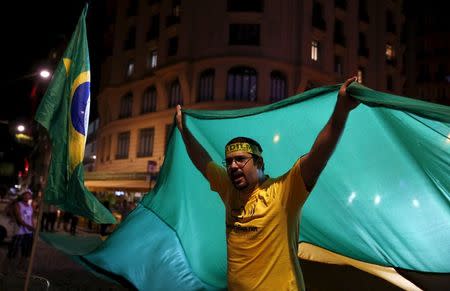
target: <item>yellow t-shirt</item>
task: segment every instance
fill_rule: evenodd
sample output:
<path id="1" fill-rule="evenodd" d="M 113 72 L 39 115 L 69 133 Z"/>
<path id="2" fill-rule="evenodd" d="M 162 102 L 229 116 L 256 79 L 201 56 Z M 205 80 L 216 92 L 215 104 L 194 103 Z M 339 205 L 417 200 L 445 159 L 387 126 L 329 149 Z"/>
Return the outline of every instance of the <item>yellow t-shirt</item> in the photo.
<path id="1" fill-rule="evenodd" d="M 230 180 L 225 169 L 213 162 L 209 163 L 207 167 L 207 176 L 212 190 L 218 192 L 225 205 L 226 211 L 226 229 L 228 260 L 228 289 L 241 291 L 250 290 L 304 290 L 304 282 L 297 256 L 297 252 L 300 212 L 308 194 L 301 175 L 299 159 L 288 172 L 277 178 L 269 178 L 252 192 L 249 199 L 245 201 L 241 200 L 239 191 L 235 189 Z"/>

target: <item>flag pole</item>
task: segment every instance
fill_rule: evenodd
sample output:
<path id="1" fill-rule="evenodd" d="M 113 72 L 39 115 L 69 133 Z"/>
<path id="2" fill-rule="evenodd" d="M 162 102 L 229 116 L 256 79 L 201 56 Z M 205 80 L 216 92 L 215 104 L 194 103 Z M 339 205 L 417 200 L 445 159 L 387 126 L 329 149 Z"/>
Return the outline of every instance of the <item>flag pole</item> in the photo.
<path id="1" fill-rule="evenodd" d="M 35 172 L 39 177 L 39 182 L 38 191 L 41 190 L 41 196 L 38 207 L 38 214 L 37 218 L 35 231 L 33 237 L 32 248 L 30 258 L 27 269 L 23 291 L 27 291 L 29 288 L 29 283 L 32 271 L 34 259 L 36 251 L 36 247 L 39 236 L 44 203 L 44 191 L 47 180 L 51 154 L 51 147 L 48 136 L 45 130 L 36 122 L 37 126 L 38 136 L 36 161 L 39 161 L 34 166 L 39 170 Z"/>

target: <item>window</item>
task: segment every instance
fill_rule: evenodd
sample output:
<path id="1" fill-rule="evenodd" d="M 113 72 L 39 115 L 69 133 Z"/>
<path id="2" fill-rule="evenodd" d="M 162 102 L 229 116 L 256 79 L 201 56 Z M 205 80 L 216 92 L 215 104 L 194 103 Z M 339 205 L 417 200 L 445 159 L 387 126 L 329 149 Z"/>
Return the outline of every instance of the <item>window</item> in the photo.
<path id="1" fill-rule="evenodd" d="M 154 14 L 156 15 L 151 16 L 149 28 L 147 34 L 147 41 L 152 40 L 158 39 L 159 35 L 160 25 L 160 15 L 158 14 Z"/>
<path id="2" fill-rule="evenodd" d="M 171 14 L 169 14 L 166 18 L 166 25 L 167 27 L 180 23 L 180 18 L 181 4 L 181 0 L 172 0 L 172 5 Z"/>
<path id="3" fill-rule="evenodd" d="M 360 67 L 359 66 L 357 73 L 357 82 L 362 84 L 364 80 L 365 75 L 364 77 L 365 72 L 363 71 L 365 71 L 364 68 Z"/>
<path id="4" fill-rule="evenodd" d="M 153 155 L 154 135 L 154 128 L 144 128 L 146 129 L 141 129 L 139 135 L 139 144 L 137 156 L 140 157 L 146 157 L 151 156 Z"/>
<path id="5" fill-rule="evenodd" d="M 165 154 L 167 150 L 167 147 L 169 140 L 172 127 L 172 126 L 171 122 L 170 124 L 166 124 L 165 129 L 165 145 L 164 150 L 165 148 Z"/>
<path id="6" fill-rule="evenodd" d="M 247 45 L 260 46 L 260 24 L 229 24 L 229 45 Z"/>
<path id="7" fill-rule="evenodd" d="M 178 37 L 173 37 L 168 40 L 168 56 L 173 56 L 177 54 L 178 48 Z"/>
<path id="8" fill-rule="evenodd" d="M 417 82 L 431 81 L 431 76 L 429 66 L 428 64 L 420 64 L 419 71 L 417 78 Z"/>
<path id="9" fill-rule="evenodd" d="M 126 118 L 131 117 L 132 113 L 133 94 L 130 92 L 121 97 L 120 107 L 119 118 Z"/>
<path id="10" fill-rule="evenodd" d="M 136 16 L 137 12 L 138 4 L 138 0 L 129 0 L 127 12 L 128 17 L 129 16 Z"/>
<path id="11" fill-rule="evenodd" d="M 174 80 L 176 81 L 173 81 L 170 87 L 169 105 L 169 109 L 170 108 L 177 106 L 179 103 L 179 105 L 183 105 L 183 100 L 181 92 L 180 84 L 178 80 Z"/>
<path id="12" fill-rule="evenodd" d="M 271 90 L 270 101 L 272 102 L 276 102 L 286 98 L 287 96 L 287 83 L 286 78 L 284 74 L 278 71 L 272 71 L 270 75 L 271 79 Z"/>
<path id="13" fill-rule="evenodd" d="M 134 62 L 134 60 L 129 60 L 127 64 L 126 71 L 126 78 L 130 78 L 133 75 L 135 67 Z"/>
<path id="14" fill-rule="evenodd" d="M 358 47 L 358 55 L 361 56 L 368 57 L 369 55 L 369 50 L 367 46 L 366 35 L 365 33 L 361 32 L 359 32 Z"/>
<path id="15" fill-rule="evenodd" d="M 386 49 L 385 53 L 387 61 L 388 60 L 392 60 L 394 57 L 394 50 L 392 45 L 390 44 L 386 44 Z"/>
<path id="16" fill-rule="evenodd" d="M 130 137 L 130 131 L 126 132 L 119 133 L 118 138 L 117 151 L 116 155 L 116 159 L 124 159 L 128 158 L 129 145 Z"/>
<path id="17" fill-rule="evenodd" d="M 395 51 L 392 45 L 388 43 L 387 45 L 386 43 L 385 57 L 386 55 L 386 62 L 391 65 L 395 65 Z"/>
<path id="18" fill-rule="evenodd" d="M 396 33 L 396 27 L 393 14 L 390 10 L 387 10 L 386 13 L 386 31 L 392 33 Z"/>
<path id="19" fill-rule="evenodd" d="M 106 138 L 104 137 L 102 137 L 101 142 L 101 147 L 100 162 L 103 162 L 105 160 L 106 152 Z"/>
<path id="20" fill-rule="evenodd" d="M 147 69 L 152 69 L 156 68 L 158 59 L 158 53 L 156 49 L 152 50 L 151 50 L 147 56 L 147 60 L 146 65 Z"/>
<path id="21" fill-rule="evenodd" d="M 393 91 L 393 79 L 392 75 L 388 75 L 386 79 L 386 86 L 387 90 L 392 91 Z"/>
<path id="22" fill-rule="evenodd" d="M 334 58 L 334 72 L 338 74 L 338 75 L 342 75 L 343 73 L 343 57 L 338 55 L 335 55 Z"/>
<path id="23" fill-rule="evenodd" d="M 156 110 L 157 97 L 156 90 L 156 89 L 153 85 L 145 90 L 143 95 L 142 102 L 141 113 L 155 112 Z"/>
<path id="24" fill-rule="evenodd" d="M 231 12 L 262 12 L 263 10 L 263 1 L 261 0 L 244 0 L 246 1 L 238 0 L 228 0 L 227 3 L 227 10 Z"/>
<path id="25" fill-rule="evenodd" d="M 180 17 L 178 16 L 180 16 L 181 4 L 181 0 L 172 0 L 172 15 Z"/>
<path id="26" fill-rule="evenodd" d="M 313 2 L 312 21 L 312 26 L 319 29 L 324 30 L 326 29 L 326 23 L 323 17 L 323 8 L 322 4 L 316 1 Z"/>
<path id="27" fill-rule="evenodd" d="M 340 20 L 335 20 L 334 31 L 334 42 L 345 47 L 346 43 L 346 40 L 344 32 L 344 23 Z"/>
<path id="28" fill-rule="evenodd" d="M 358 14 L 359 18 L 360 21 L 369 22 L 369 18 L 367 6 L 367 0 L 359 0 Z"/>
<path id="29" fill-rule="evenodd" d="M 111 148 L 112 142 L 112 135 L 110 135 L 109 134 L 108 139 L 106 150 L 106 160 L 109 161 L 110 159 Z"/>
<path id="30" fill-rule="evenodd" d="M 231 100 L 256 101 L 257 97 L 257 75 L 256 71 L 252 68 L 246 67 L 236 67 L 228 71 L 227 89 L 227 93 L 226 100 Z"/>
<path id="31" fill-rule="evenodd" d="M 136 34 L 136 28 L 135 26 L 131 26 L 128 30 L 127 38 L 126 39 L 124 43 L 124 49 L 127 50 L 133 49 L 135 48 Z"/>
<path id="32" fill-rule="evenodd" d="M 214 83 L 215 73 L 214 69 L 207 69 L 200 74 L 199 83 L 198 96 L 197 100 L 198 102 L 207 101 L 213 100 L 214 90 Z"/>
<path id="33" fill-rule="evenodd" d="M 313 40 L 311 44 L 311 59 L 314 61 L 318 61 L 319 59 L 319 42 L 317 40 Z"/>
<path id="34" fill-rule="evenodd" d="M 435 80 L 439 82 L 445 81 L 447 69 L 447 67 L 445 63 L 440 63 L 438 66 L 437 70 L 435 74 Z"/>

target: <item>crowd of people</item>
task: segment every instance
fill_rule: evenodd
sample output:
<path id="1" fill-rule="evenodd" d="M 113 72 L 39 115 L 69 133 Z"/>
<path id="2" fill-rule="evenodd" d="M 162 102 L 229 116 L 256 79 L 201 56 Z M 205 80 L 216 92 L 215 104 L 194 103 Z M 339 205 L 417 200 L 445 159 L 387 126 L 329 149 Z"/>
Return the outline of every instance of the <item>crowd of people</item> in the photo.
<path id="1" fill-rule="evenodd" d="M 0 272 L 5 275 L 12 270 L 21 272 L 25 272 L 28 260 L 31 254 L 33 239 L 38 223 L 40 232 L 58 232 L 63 231 L 75 236 L 79 227 L 80 217 L 70 212 L 59 209 L 53 204 L 42 203 L 42 214 L 39 222 L 38 217 L 41 193 L 34 194 L 30 189 L 25 189 L 17 193 L 14 198 L 9 199 L 3 213 L 7 218 L 8 229 L 7 234 L 9 238 L 7 255 L 0 267 Z M 102 201 L 103 205 L 111 211 L 119 214 L 119 222 L 124 220 L 134 206 L 134 203 L 129 203 L 125 198 L 111 207 L 109 201 Z M 111 225 L 107 224 L 102 224 L 96 225 L 91 221 L 87 220 L 85 230 L 92 233 L 98 233 L 103 236 L 110 234 L 113 229 Z"/>

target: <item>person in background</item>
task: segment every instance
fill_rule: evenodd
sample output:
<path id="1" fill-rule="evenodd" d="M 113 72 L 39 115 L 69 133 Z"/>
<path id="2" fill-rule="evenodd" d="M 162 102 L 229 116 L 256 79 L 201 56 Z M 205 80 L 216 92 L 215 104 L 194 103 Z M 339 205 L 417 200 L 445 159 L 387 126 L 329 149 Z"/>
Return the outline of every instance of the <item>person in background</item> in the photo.
<path id="1" fill-rule="evenodd" d="M 28 189 L 21 192 L 17 200 L 11 206 L 12 217 L 14 226 L 14 235 L 11 243 L 9 246 L 7 256 L 2 266 L 2 273 L 8 273 L 10 268 L 23 272 L 26 268 L 26 264 L 31 254 L 31 250 L 33 241 L 33 234 L 35 229 L 33 223 L 32 191 Z M 18 254 L 20 249 L 20 256 L 19 261 L 15 260 Z"/>
<path id="2" fill-rule="evenodd" d="M 120 205 L 119 209 L 121 216 L 121 221 L 124 221 L 130 212 L 131 211 L 129 202 L 125 199 L 123 199 Z"/>
<path id="3" fill-rule="evenodd" d="M 41 204 L 43 205 L 41 220 L 40 228 L 42 232 L 48 231 L 48 227 L 49 211 L 49 205 L 46 203 Z"/>
<path id="4" fill-rule="evenodd" d="M 70 228 L 70 232 L 73 236 L 74 235 L 76 234 L 76 230 L 79 219 L 80 218 L 76 215 L 72 215 L 71 219 Z"/>
<path id="5" fill-rule="evenodd" d="M 57 217 L 57 210 L 55 205 L 51 204 L 49 204 L 48 207 L 48 215 L 45 227 L 46 229 L 46 231 L 54 232 L 55 230 L 55 225 Z"/>
<path id="6" fill-rule="evenodd" d="M 70 226 L 71 220 L 73 216 L 73 214 L 72 213 L 68 211 L 64 211 L 63 216 L 63 227 L 64 231 L 69 232 L 70 230 Z"/>
<path id="7" fill-rule="evenodd" d="M 107 230 L 110 225 L 111 224 L 100 224 L 100 235 L 102 236 L 106 236 L 108 234 Z M 111 211 L 110 208 L 110 204 L 108 200 L 103 201 L 102 203 L 105 207 L 106 208 Z"/>

